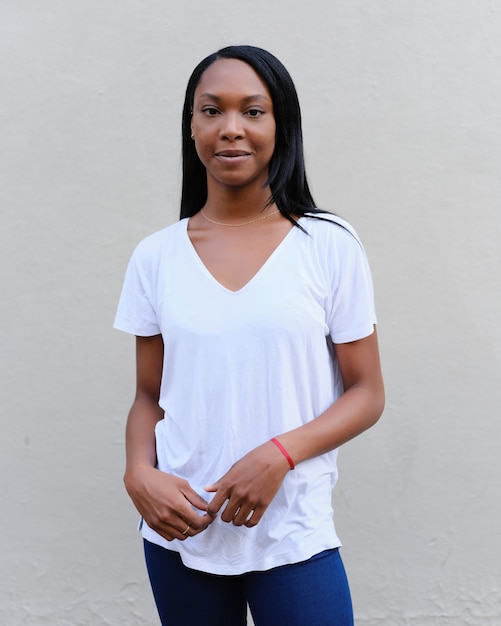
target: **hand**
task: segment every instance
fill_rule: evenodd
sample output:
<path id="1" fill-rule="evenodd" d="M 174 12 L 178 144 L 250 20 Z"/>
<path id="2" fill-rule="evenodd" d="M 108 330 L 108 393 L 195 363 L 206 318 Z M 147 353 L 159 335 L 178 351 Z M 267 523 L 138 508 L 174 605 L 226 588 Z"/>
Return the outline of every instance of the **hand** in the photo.
<path id="1" fill-rule="evenodd" d="M 183 540 L 198 534 L 207 528 L 213 520 L 213 516 L 207 514 L 208 503 L 194 491 L 186 480 L 160 471 L 150 466 L 144 466 L 133 471 L 126 471 L 124 479 L 126 489 L 138 510 L 150 528 L 157 532 L 168 541 L 175 539 Z M 206 514 L 201 515 L 194 511 L 193 506 Z"/>
<path id="2" fill-rule="evenodd" d="M 205 491 L 216 493 L 207 510 L 209 515 L 216 515 L 226 501 L 228 501 L 221 515 L 221 519 L 226 522 L 231 522 L 236 526 L 244 525 L 249 528 L 257 525 L 282 484 L 284 478 L 290 468 L 286 459 L 272 442 L 267 442 L 251 451 L 233 465 L 225 475 L 212 485 L 205 487 Z"/>

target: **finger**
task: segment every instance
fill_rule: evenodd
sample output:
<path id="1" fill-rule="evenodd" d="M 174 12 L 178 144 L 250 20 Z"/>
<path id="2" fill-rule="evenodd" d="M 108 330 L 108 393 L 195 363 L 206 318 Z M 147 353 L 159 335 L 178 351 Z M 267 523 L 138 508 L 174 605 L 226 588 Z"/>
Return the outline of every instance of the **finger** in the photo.
<path id="1" fill-rule="evenodd" d="M 204 530 L 214 521 L 214 517 L 208 514 L 200 515 L 191 509 L 181 512 L 182 517 L 175 527 L 182 532 L 189 523 L 191 535 L 192 536 Z"/>
<path id="2" fill-rule="evenodd" d="M 259 509 L 255 509 L 247 518 L 244 524 L 247 528 L 251 528 L 257 525 L 262 517 L 263 513 L 264 512 L 257 510 Z"/>
<path id="3" fill-rule="evenodd" d="M 189 487 L 181 487 L 181 492 L 190 504 L 202 511 L 207 511 L 208 505 L 207 501 L 202 498 L 198 493 Z"/>
<path id="4" fill-rule="evenodd" d="M 226 522 L 232 522 L 238 514 L 241 508 L 239 503 L 235 503 L 230 500 L 221 515 L 221 519 Z"/>
<path id="5" fill-rule="evenodd" d="M 233 524 L 236 526 L 241 526 L 251 519 L 254 513 L 253 509 L 249 507 L 241 507 L 236 514 L 233 519 Z"/>
<path id="6" fill-rule="evenodd" d="M 185 534 L 191 537 L 200 533 L 207 529 L 213 522 L 215 518 L 208 514 L 201 516 L 191 510 L 191 515 L 187 515 L 180 518 L 179 524 L 176 524 L 176 528 L 183 534 Z M 190 529 L 187 529 L 188 525 Z"/>
<path id="7" fill-rule="evenodd" d="M 177 539 L 181 537 L 181 533 L 174 527 L 170 525 L 165 524 L 161 526 L 154 526 L 148 524 L 151 528 L 165 539 L 170 542 L 174 539 Z"/>
<path id="8" fill-rule="evenodd" d="M 214 517 L 207 512 L 208 507 L 208 503 L 193 490 L 185 489 L 182 492 L 186 500 L 179 506 L 177 511 L 181 519 L 190 525 L 194 530 L 199 531 L 204 530 L 213 521 Z M 202 515 L 192 508 L 193 506 L 200 510 L 206 513 Z"/>
<path id="9" fill-rule="evenodd" d="M 194 536 L 204 531 L 211 525 L 215 518 L 207 514 L 200 518 L 201 523 L 203 520 L 203 525 L 199 525 L 199 527 L 194 526 L 190 524 L 190 528 L 189 535 Z"/>
<path id="10" fill-rule="evenodd" d="M 225 501 L 229 499 L 230 495 L 221 491 L 218 491 L 212 500 L 209 504 L 207 509 L 207 513 L 212 516 L 216 516 L 219 511 L 223 505 Z"/>
<path id="11" fill-rule="evenodd" d="M 187 538 L 191 536 L 192 529 L 190 524 L 188 522 L 183 528 L 181 531 L 178 527 L 177 532 L 182 536 L 178 537 L 178 538 L 183 541 Z M 183 525 L 184 525 L 184 520 L 180 520 Z"/>
<path id="12" fill-rule="evenodd" d="M 179 517 L 179 521 L 174 524 L 164 524 L 162 528 L 155 528 L 156 531 L 169 541 L 176 539 L 183 541 L 188 538 L 195 536 L 207 528 L 208 524 L 199 529 L 195 528 L 187 521 Z M 207 516 L 211 521 L 213 520 Z"/>

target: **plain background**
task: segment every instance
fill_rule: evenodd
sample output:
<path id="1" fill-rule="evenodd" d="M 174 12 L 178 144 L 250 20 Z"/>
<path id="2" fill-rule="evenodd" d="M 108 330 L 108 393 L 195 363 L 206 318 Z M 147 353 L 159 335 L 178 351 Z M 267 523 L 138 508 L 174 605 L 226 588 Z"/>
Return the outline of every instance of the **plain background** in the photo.
<path id="1" fill-rule="evenodd" d="M 307 165 L 316 202 L 351 221 L 363 238 L 371 262 L 377 294 L 381 348 L 388 400 L 384 417 L 375 428 L 344 447 L 340 455 L 341 479 L 334 495 L 338 527 L 353 593 L 357 626 L 481 626 L 501 624 L 501 514 L 499 444 L 501 432 L 501 343 L 500 252 L 501 230 L 501 4 L 493 0 L 312 0 L 173 2 L 162 0 L 1 0 L 0 5 L 0 231 L 1 401 L 0 478 L 1 494 L 0 623 L 10 626 L 137 626 L 158 624 L 135 531 L 137 516 L 122 487 L 124 422 L 134 391 L 133 339 L 111 328 L 126 263 L 135 244 L 146 235 L 178 219 L 181 105 L 188 76 L 201 58 L 227 44 L 248 43 L 268 48 L 284 62 L 296 82 L 303 110 Z"/>

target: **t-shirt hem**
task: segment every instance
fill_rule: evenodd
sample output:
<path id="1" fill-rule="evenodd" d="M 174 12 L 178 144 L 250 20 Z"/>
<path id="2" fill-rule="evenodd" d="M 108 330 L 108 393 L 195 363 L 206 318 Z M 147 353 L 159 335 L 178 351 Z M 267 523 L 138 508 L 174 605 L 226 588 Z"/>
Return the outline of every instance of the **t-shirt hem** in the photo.
<path id="1" fill-rule="evenodd" d="M 267 571 L 285 565 L 292 565 L 303 562 L 325 550 L 341 547 L 341 543 L 328 543 L 313 547 L 307 551 L 295 552 L 294 555 L 281 555 L 260 564 L 252 563 L 236 568 L 233 566 L 213 566 L 205 561 L 201 561 L 192 558 L 180 552 L 183 563 L 188 568 L 206 573 L 218 575 L 240 575 L 253 572 L 258 572 Z"/>
<path id="2" fill-rule="evenodd" d="M 332 537 L 303 546 L 301 550 L 296 550 L 292 553 L 280 554 L 265 558 L 259 561 L 247 561 L 234 564 L 215 563 L 206 558 L 197 558 L 184 552 L 181 546 L 177 546 L 175 541 L 167 544 L 158 540 L 158 535 L 144 524 L 142 530 L 143 539 L 155 544 L 160 545 L 165 549 L 179 553 L 183 564 L 190 569 L 210 574 L 233 576 L 254 572 L 267 571 L 280 566 L 297 564 L 305 561 L 325 550 L 339 548 L 343 545 L 334 531 Z"/>
<path id="3" fill-rule="evenodd" d="M 120 319 L 116 319 L 113 324 L 114 329 L 134 335 L 139 336 L 149 337 L 161 334 L 160 328 L 151 328 L 146 329 L 143 327 L 136 326 L 126 321 Z"/>
<path id="4" fill-rule="evenodd" d="M 363 339 L 373 334 L 374 330 L 374 326 L 376 323 L 375 319 L 374 322 L 355 331 L 351 330 L 347 333 L 331 334 L 332 340 L 335 344 L 347 343 L 358 340 Z"/>

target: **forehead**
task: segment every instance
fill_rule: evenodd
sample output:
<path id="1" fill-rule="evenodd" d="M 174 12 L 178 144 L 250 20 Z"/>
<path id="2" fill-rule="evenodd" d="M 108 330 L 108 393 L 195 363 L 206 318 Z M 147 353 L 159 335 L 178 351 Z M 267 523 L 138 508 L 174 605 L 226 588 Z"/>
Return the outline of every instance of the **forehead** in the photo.
<path id="1" fill-rule="evenodd" d="M 250 65 L 237 59 L 218 59 L 207 68 L 202 75 L 195 91 L 195 98 L 208 94 L 220 96 L 221 95 L 230 95 L 246 97 L 250 95 L 258 95 L 265 96 L 271 100 L 270 94 L 265 82 Z"/>

